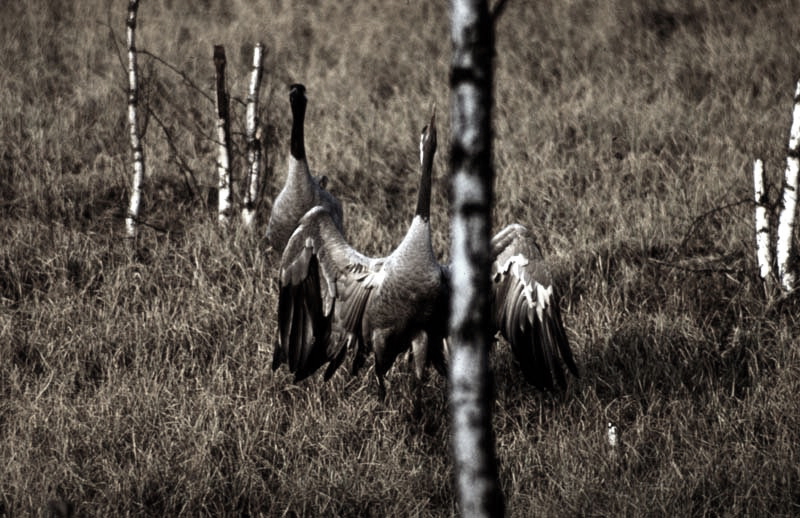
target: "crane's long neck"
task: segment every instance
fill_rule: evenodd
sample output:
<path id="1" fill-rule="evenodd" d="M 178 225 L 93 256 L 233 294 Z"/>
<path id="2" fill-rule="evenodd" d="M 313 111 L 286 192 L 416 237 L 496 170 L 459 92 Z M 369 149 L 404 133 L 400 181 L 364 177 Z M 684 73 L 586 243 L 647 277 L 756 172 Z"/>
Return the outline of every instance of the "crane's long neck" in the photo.
<path id="1" fill-rule="evenodd" d="M 290 154 L 288 166 L 287 186 L 292 190 L 304 192 L 309 189 L 311 176 L 306 158 L 304 135 L 304 121 L 307 103 L 304 86 L 300 84 L 292 84 L 290 88 L 290 103 L 292 114 L 292 123 L 290 141 Z"/>
<path id="2" fill-rule="evenodd" d="M 303 94 L 291 95 L 291 106 L 293 118 L 292 123 L 290 147 L 291 156 L 298 161 L 304 161 L 306 157 L 304 139 L 304 120 L 307 102 Z"/>
<path id="3" fill-rule="evenodd" d="M 433 163 L 437 145 L 437 132 L 435 122 L 435 108 L 430 123 L 423 129 L 420 141 L 420 154 L 421 174 L 417 206 L 415 215 L 427 222 L 430 217 L 431 189 Z"/>
<path id="4" fill-rule="evenodd" d="M 430 215 L 431 193 L 432 175 L 433 153 L 423 153 L 420 184 L 419 187 L 417 204 L 415 216 L 429 222 Z"/>
<path id="5" fill-rule="evenodd" d="M 430 212 L 433 162 L 436 148 L 435 114 L 431 120 L 430 125 L 426 126 L 423 130 L 420 142 L 420 154 L 421 174 L 418 195 L 417 206 L 414 218 L 404 240 L 404 244 L 418 252 L 423 251 L 418 247 L 424 247 L 427 259 L 433 259 L 433 254 L 430 233 Z"/>

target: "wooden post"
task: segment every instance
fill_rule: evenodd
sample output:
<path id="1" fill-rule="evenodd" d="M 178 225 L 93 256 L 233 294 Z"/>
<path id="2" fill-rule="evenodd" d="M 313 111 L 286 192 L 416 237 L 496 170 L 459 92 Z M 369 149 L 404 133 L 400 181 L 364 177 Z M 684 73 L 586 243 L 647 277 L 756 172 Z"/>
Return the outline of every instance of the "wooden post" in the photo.
<path id="1" fill-rule="evenodd" d="M 243 225 L 248 228 L 252 226 L 255 216 L 256 203 L 261 165 L 261 132 L 258 117 L 258 101 L 262 74 L 263 52 L 263 44 L 259 42 L 254 47 L 252 68 L 248 91 L 246 117 L 246 129 L 248 173 L 247 187 L 245 193 L 242 214 Z"/>
<path id="2" fill-rule="evenodd" d="M 794 253 L 793 247 L 794 225 L 797 207 L 798 174 L 800 170 L 800 82 L 798 80 L 794 96 L 793 116 L 787 153 L 787 163 L 785 171 L 785 179 L 783 189 L 783 207 L 780 214 L 777 232 L 777 239 L 776 256 L 780 281 L 785 291 L 789 292 L 793 291 L 795 282 L 795 273 L 790 270 L 790 261 Z"/>
<path id="3" fill-rule="evenodd" d="M 137 223 L 139 214 L 144 174 L 144 156 L 137 116 L 138 96 L 137 56 L 135 41 L 136 20 L 138 7 L 138 0 L 129 0 L 126 25 L 127 29 L 128 73 L 129 84 L 128 93 L 128 117 L 133 164 L 133 172 L 129 208 L 126 217 L 126 234 L 134 247 L 137 234 Z"/>
<path id="4" fill-rule="evenodd" d="M 216 94 L 218 157 L 217 163 L 218 181 L 218 219 L 220 224 L 227 225 L 230 216 L 231 196 L 230 151 L 230 131 L 229 98 L 225 86 L 225 71 L 226 59 L 223 45 L 214 45 L 214 52 L 213 56 L 216 74 Z"/>
<path id="5" fill-rule="evenodd" d="M 491 416 L 493 393 L 488 353 L 492 338 L 490 334 L 490 213 L 493 192 L 492 143 L 491 111 L 493 102 L 493 62 L 494 42 L 493 27 L 486 0 L 451 0 L 451 33 L 453 48 L 451 68 L 451 165 L 453 177 L 454 217 L 452 227 L 452 286 L 450 333 L 453 347 L 450 370 L 450 403 L 453 422 L 453 446 L 458 500 L 462 516 L 473 517 L 503 516 L 504 503 L 497 472 Z"/>
<path id="6" fill-rule="evenodd" d="M 753 168 L 754 180 L 755 206 L 755 218 L 757 257 L 760 276 L 766 285 L 770 285 L 773 277 L 769 219 L 767 209 L 768 201 L 765 188 L 765 184 L 763 168 L 763 162 L 759 159 L 755 159 Z"/>

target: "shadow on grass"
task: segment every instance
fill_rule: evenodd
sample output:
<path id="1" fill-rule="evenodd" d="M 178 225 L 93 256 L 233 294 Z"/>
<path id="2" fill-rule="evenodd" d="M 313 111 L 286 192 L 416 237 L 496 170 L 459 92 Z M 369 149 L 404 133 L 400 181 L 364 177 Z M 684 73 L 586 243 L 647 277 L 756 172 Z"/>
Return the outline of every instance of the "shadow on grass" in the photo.
<path id="1" fill-rule="evenodd" d="M 692 510 L 691 515 L 727 513 L 738 498 L 734 489 L 752 476 L 763 495 L 785 494 L 784 483 L 750 474 L 769 464 L 764 458 L 780 463 L 783 454 L 770 458 L 775 450 L 789 449 L 783 422 L 793 414 L 785 402 L 787 367 L 797 360 L 786 346 L 785 328 L 796 328 L 797 300 L 790 297 L 773 304 L 766 300 L 745 250 L 726 250 L 715 244 L 678 253 L 678 247 L 612 243 L 577 255 L 557 271 L 571 305 L 566 324 L 578 334 L 576 357 L 582 375 L 566 406 L 574 424 L 583 422 L 585 411 L 605 446 L 605 419 L 617 425 L 621 434 L 619 460 L 610 482 L 623 492 L 632 479 L 646 487 L 681 487 L 666 504 Z M 751 499 L 737 503 L 740 509 L 758 508 Z M 779 509 L 795 497 L 789 496 L 774 508 Z M 607 497 L 605 490 L 597 498 Z"/>
<path id="2" fill-rule="evenodd" d="M 601 319 L 607 322 L 607 331 L 579 349 L 577 355 L 583 383 L 591 385 L 603 402 L 610 403 L 620 397 L 632 397 L 641 401 L 646 409 L 648 398 L 659 397 L 667 399 L 686 398 L 701 402 L 709 392 L 722 389 L 739 400 L 769 372 L 774 369 L 777 362 L 771 346 L 776 342 L 776 323 L 765 317 L 765 312 L 792 313 L 780 308 L 771 310 L 759 292 L 759 286 L 748 273 L 748 264 L 742 253 L 715 256 L 711 259 L 680 257 L 674 248 L 663 245 L 641 246 L 629 243 L 619 243 L 576 255 L 566 270 L 562 264 L 556 267 L 557 282 L 566 287 L 564 299 L 573 301 L 573 310 L 578 320 L 586 320 L 585 312 L 602 312 Z M 600 306 L 587 307 L 579 302 L 584 299 L 600 301 Z"/>
<path id="3" fill-rule="evenodd" d="M 612 333 L 597 353 L 588 355 L 585 359 L 584 367 L 588 384 L 592 383 L 599 398 L 608 403 L 620 397 L 632 397 L 641 400 L 643 407 L 648 408 L 647 399 L 655 397 L 666 399 L 691 399 L 700 402 L 712 391 L 723 389 L 737 399 L 743 398 L 759 379 L 776 365 L 774 358 L 770 357 L 768 348 L 757 330 L 737 330 L 723 343 L 714 342 L 700 330 L 684 322 L 669 321 L 638 315 Z"/>

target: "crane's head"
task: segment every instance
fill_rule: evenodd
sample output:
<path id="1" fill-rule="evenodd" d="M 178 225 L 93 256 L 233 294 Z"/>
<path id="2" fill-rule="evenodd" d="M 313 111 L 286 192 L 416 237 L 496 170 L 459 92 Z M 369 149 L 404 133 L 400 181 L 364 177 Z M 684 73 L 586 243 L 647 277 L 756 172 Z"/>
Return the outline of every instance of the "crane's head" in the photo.
<path id="1" fill-rule="evenodd" d="M 430 157 L 431 162 L 436 151 L 437 143 L 437 132 L 435 124 L 436 109 L 435 104 L 432 109 L 432 113 L 430 121 L 422 130 L 420 140 L 420 163 L 422 167 L 425 167 L 425 163 L 426 157 Z"/>
<path id="2" fill-rule="evenodd" d="M 304 112 L 307 103 L 307 99 L 305 94 L 306 90 L 305 86 L 302 84 L 296 83 L 290 85 L 289 90 L 289 94 L 290 104 L 294 113 L 298 109 Z"/>

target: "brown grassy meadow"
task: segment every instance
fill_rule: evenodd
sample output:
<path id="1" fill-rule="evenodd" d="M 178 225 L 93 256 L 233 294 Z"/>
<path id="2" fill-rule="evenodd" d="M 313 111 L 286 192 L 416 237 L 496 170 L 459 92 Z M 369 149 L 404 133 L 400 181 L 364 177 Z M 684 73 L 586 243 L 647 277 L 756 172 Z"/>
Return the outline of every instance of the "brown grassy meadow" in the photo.
<path id="1" fill-rule="evenodd" d="M 147 169 L 140 254 L 131 260 L 122 235 L 130 173 L 125 101 L 126 76 L 121 58 L 126 1 L 32 2 L 6 4 L 0 30 L 0 516 L 46 516 L 53 502 L 69 502 L 79 516 L 454 516 L 445 380 L 432 376 L 425 386 L 423 416 L 412 412 L 412 371 L 401 364 L 391 373 L 389 397 L 380 404 L 370 373 L 294 384 L 285 370 L 270 372 L 276 309 L 276 258 L 265 251 L 258 232 L 219 231 L 214 212 L 213 77 L 212 44 L 227 46 L 229 90 L 242 100 L 254 41 L 264 40 L 267 51 L 261 103 L 268 175 L 264 198 L 269 201 L 283 182 L 289 129 L 288 83 L 308 85 L 307 146 L 311 167 L 330 175 L 330 189 L 344 201 L 349 241 L 368 254 L 386 254 L 398 242 L 411 218 L 417 186 L 417 138 L 433 103 L 440 107 L 440 144 L 448 141 L 449 22 L 443 2 L 198 1 L 147 0 L 139 8 L 140 59 Z M 752 212 L 752 158 L 763 157 L 775 200 L 783 168 L 795 82 L 800 74 L 800 14 L 790 0 L 511 1 L 497 27 L 495 142 L 495 227 L 515 221 L 532 227 L 559 280 L 566 323 L 582 374 L 563 395 L 543 394 L 526 385 L 502 342 L 493 352 L 496 398 L 494 421 L 501 477 L 510 516 L 788 516 L 800 514 L 800 306 L 793 300 L 769 304 L 756 277 Z M 436 162 L 432 218 L 436 248 L 446 259 L 449 239 L 447 146 L 442 144 Z M 243 104 L 233 101 L 237 179 L 243 172 Z M 603 439 L 610 420 L 622 431 L 619 452 L 611 455 Z"/>

